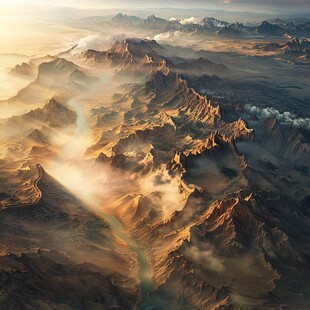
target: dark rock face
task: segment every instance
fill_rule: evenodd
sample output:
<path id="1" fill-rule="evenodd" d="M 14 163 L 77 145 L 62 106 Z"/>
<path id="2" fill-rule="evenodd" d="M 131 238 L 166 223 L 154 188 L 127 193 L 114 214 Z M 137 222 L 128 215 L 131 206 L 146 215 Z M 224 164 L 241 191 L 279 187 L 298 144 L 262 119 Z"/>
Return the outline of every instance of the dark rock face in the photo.
<path id="1" fill-rule="evenodd" d="M 139 24 L 142 20 L 139 18 L 135 16 L 130 15 L 130 16 L 125 14 L 119 13 L 116 15 L 111 19 L 112 23 L 119 25 L 125 25 L 129 26 L 131 25 L 135 25 Z"/>
<path id="2" fill-rule="evenodd" d="M 54 309 L 84 309 L 89 308 L 106 309 L 111 307 L 121 309 L 135 308 L 139 293 L 134 281 L 128 277 L 110 269 L 112 261 L 115 266 L 129 263 L 117 254 L 117 248 L 108 224 L 92 212 L 87 210 L 83 204 L 52 178 L 43 171 L 42 177 L 38 183 L 42 196 L 37 203 L 13 208 L 9 208 L 0 211 L 1 233 L 1 245 L 6 248 L 7 253 L 2 253 L 0 260 L 1 269 L 0 274 L 0 280 L 2 291 L 0 302 L 2 307 L 16 309 L 22 308 L 27 309 L 39 308 Z M 107 266 L 107 257 L 110 262 L 110 267 Z"/>
<path id="3" fill-rule="evenodd" d="M 310 145 L 309 147 L 310 139 L 310 133 L 309 129 L 305 128 L 300 128 L 292 126 L 286 124 L 282 124 L 274 119 L 270 119 L 265 121 L 264 127 L 266 131 L 266 133 L 270 138 L 270 143 L 277 146 L 278 148 L 282 150 L 284 156 L 293 158 L 306 160 L 310 159 Z"/>
<path id="4" fill-rule="evenodd" d="M 295 38 L 291 41 L 286 43 L 284 47 L 284 51 L 283 53 L 284 57 L 288 58 L 306 60 L 304 61 L 309 61 L 310 55 L 310 40 L 304 39 L 299 39 Z"/>
<path id="5" fill-rule="evenodd" d="M 309 61 L 310 49 L 310 40 L 306 39 L 302 39 L 294 38 L 292 40 L 287 42 L 284 44 L 273 43 L 263 44 L 256 45 L 255 48 L 259 49 L 263 49 L 265 51 L 272 51 L 279 52 L 281 56 L 283 59 L 292 61 L 297 62 L 307 62 Z"/>
<path id="6" fill-rule="evenodd" d="M 279 26 L 275 24 L 271 24 L 267 21 L 263 21 L 262 24 L 257 27 L 257 33 L 266 35 L 275 36 L 283 35 L 285 32 L 285 30 Z"/>
<path id="7" fill-rule="evenodd" d="M 232 27 L 228 27 L 227 25 L 227 27 L 220 29 L 217 33 L 218 36 L 230 38 L 239 38 L 243 33 L 239 30 Z"/>
<path id="8" fill-rule="evenodd" d="M 25 309 L 40 308 L 59 309 L 76 309 L 87 308 L 106 309 L 112 307 L 123 309 L 133 308 L 134 304 L 134 300 L 126 290 L 119 287 L 117 276 L 106 276 L 100 269 L 93 265 L 88 263 L 77 264 L 65 255 L 54 251 L 39 250 L 38 252 L 25 254 L 19 256 L 13 255 L 1 256 L 0 263 L 5 269 L 0 272 L 0 282 L 1 286 L 5 286 L 5 291 L 2 291 L 1 302 L 2 307 L 7 308 L 18 308 L 22 307 Z"/>

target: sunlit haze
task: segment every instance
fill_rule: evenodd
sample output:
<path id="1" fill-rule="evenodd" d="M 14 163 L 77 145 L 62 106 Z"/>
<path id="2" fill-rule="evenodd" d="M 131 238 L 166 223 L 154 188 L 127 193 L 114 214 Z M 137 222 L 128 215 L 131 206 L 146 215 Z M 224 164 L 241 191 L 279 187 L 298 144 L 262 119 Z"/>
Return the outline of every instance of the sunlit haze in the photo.
<path id="1" fill-rule="evenodd" d="M 0 309 L 21 310 L 92 310 L 175 310 L 267 310 L 310 310 L 310 208 L 310 0 L 117 0 L 113 1 L 95 0 L 0 0 Z"/>

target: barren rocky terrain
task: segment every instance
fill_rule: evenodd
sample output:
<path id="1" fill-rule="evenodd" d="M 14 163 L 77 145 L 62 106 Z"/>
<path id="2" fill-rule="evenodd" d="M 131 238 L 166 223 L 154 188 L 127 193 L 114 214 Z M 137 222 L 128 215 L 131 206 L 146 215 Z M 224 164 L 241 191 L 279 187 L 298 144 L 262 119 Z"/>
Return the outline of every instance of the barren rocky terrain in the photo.
<path id="1" fill-rule="evenodd" d="M 94 24 L 92 19 L 75 21 L 75 27 L 82 27 L 87 21 L 90 28 L 106 26 L 151 34 L 178 31 L 184 36 L 182 44 L 159 42 L 151 38 L 115 37 L 105 48 L 99 49 L 77 44 L 57 55 L 40 56 L 14 65 L 8 74 L 26 78 L 30 81 L 13 96 L 1 101 L 0 143 L 0 309 L 306 309 L 310 308 L 309 266 L 310 262 L 310 129 L 308 52 L 309 39 L 293 39 L 289 41 L 283 35 L 310 35 L 307 24 L 278 24 L 266 21 L 255 27 L 208 18 L 192 25 L 150 16 L 146 19 L 119 14 L 110 20 Z M 204 41 L 208 38 L 239 47 L 238 51 L 210 50 Z M 195 41 L 196 45 L 187 46 L 188 40 Z M 267 43 L 274 36 L 277 42 Z M 240 47 L 247 46 L 242 54 Z"/>

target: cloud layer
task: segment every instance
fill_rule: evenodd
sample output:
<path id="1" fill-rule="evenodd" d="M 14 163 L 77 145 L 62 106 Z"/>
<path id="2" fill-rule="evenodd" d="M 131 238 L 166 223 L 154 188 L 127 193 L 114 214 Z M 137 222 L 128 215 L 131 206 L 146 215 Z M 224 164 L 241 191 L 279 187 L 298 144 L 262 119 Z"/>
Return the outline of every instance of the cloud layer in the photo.
<path id="1" fill-rule="evenodd" d="M 174 18 L 170 18 L 170 21 L 179 21 L 182 25 L 193 24 L 197 24 L 201 23 L 201 19 L 194 17 L 191 17 L 182 19 Z"/>
<path id="2" fill-rule="evenodd" d="M 181 32 L 179 31 L 170 31 L 168 32 L 160 33 L 154 36 L 153 39 L 159 42 L 165 42 L 170 41 L 170 42 L 175 40 L 175 39 L 181 35 Z"/>
<path id="3" fill-rule="evenodd" d="M 310 129 L 310 118 L 304 118 L 298 117 L 294 114 L 290 112 L 286 112 L 288 111 L 282 113 L 276 109 L 275 109 L 271 107 L 262 108 L 252 105 L 245 105 L 245 111 L 251 114 L 256 116 L 260 119 L 264 119 L 273 118 L 282 123 L 283 124 L 290 125 L 296 127 L 308 129 Z"/>
<path id="4" fill-rule="evenodd" d="M 101 34 L 95 34 L 93 35 L 89 35 L 79 40 L 77 47 L 74 50 L 75 53 L 80 53 L 86 50 L 91 49 L 99 51 L 107 50 L 112 45 L 116 42 L 120 42 L 125 40 L 127 35 L 123 34 L 116 35 L 110 36 L 105 36 Z"/>

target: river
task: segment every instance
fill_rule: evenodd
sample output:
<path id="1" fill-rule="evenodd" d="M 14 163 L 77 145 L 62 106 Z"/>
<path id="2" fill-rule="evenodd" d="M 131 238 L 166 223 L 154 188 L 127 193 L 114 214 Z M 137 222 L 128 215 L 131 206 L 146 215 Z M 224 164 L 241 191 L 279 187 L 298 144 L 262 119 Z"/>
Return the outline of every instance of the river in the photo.
<path id="1" fill-rule="evenodd" d="M 141 301 L 139 309 L 143 310 L 152 309 L 152 303 L 149 297 L 149 292 L 154 289 L 155 286 L 152 277 L 153 272 L 148 260 L 148 254 L 147 249 L 139 246 L 136 243 L 125 229 L 120 221 L 115 217 L 102 211 L 101 213 L 104 218 L 110 225 L 115 236 L 125 242 L 129 249 L 136 254 L 137 260 L 139 267 L 139 275 L 141 294 Z M 87 119 L 85 116 L 85 110 L 83 104 L 79 101 L 94 92 L 94 88 L 88 92 L 83 94 L 83 96 L 79 96 L 71 99 L 68 103 L 71 109 L 75 111 L 77 115 L 77 119 L 76 124 L 77 126 L 74 134 L 65 146 L 63 151 L 67 157 L 74 158 L 82 156 L 82 155 L 85 150 L 85 142 L 88 143 L 91 132 Z M 96 211 L 98 212 L 98 208 L 96 207 Z M 104 77 L 101 82 L 104 82 Z"/>
<path id="2" fill-rule="evenodd" d="M 149 292 L 154 289 L 155 285 L 152 279 L 152 269 L 149 263 L 148 258 L 147 249 L 138 246 L 134 240 L 130 237 L 129 233 L 127 233 L 122 224 L 117 218 L 109 214 L 102 212 L 103 217 L 105 218 L 110 225 L 115 235 L 126 243 L 129 249 L 136 254 L 138 263 L 140 268 L 139 270 L 140 290 L 141 288 L 142 300 L 139 309 L 142 310 L 153 309 L 150 305 L 150 301 Z"/>

